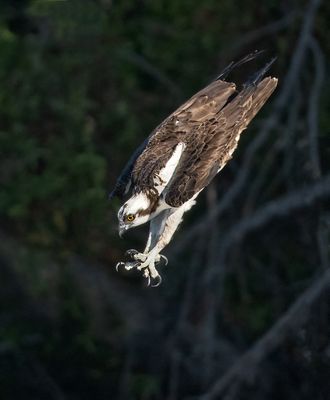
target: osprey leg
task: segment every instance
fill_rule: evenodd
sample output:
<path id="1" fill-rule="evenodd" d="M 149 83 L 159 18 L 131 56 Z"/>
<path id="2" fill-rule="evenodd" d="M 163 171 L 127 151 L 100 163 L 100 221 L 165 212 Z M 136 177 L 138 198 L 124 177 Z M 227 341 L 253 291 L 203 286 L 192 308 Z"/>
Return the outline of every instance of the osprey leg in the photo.
<path id="1" fill-rule="evenodd" d="M 182 220 L 183 214 L 191 208 L 195 203 L 195 198 L 197 195 L 178 208 L 171 208 L 162 212 L 150 222 L 150 230 L 148 240 L 144 253 L 139 253 L 133 249 L 129 250 L 127 255 L 131 257 L 132 261 L 119 263 L 121 265 L 127 270 L 134 268 L 143 272 L 143 276 L 147 279 L 147 284 L 153 286 L 158 286 L 161 282 L 161 278 L 157 270 L 156 265 L 163 259 L 168 260 L 163 256 L 160 253 L 170 241 Z M 152 284 L 153 280 L 157 283 Z"/>
<path id="2" fill-rule="evenodd" d="M 147 254 L 147 259 L 135 268 L 139 270 L 145 269 L 144 277 L 149 278 L 149 275 L 145 272 L 148 271 L 152 279 L 158 278 L 160 276 L 155 266 L 157 258 L 159 259 L 162 257 L 159 253 L 163 250 L 170 241 L 173 235 L 177 229 L 182 220 L 183 214 L 191 208 L 195 203 L 194 199 L 192 199 L 177 209 L 173 209 L 168 210 L 167 217 L 163 218 L 162 225 L 158 224 L 158 228 L 156 233 L 151 231 L 155 228 L 155 225 L 150 227 L 151 235 L 150 244 L 151 250 Z M 135 257 L 139 257 L 136 254 Z"/>
<path id="3" fill-rule="evenodd" d="M 150 249 L 154 248 L 160 239 L 164 231 L 165 227 L 165 223 L 169 215 L 173 212 L 171 208 L 163 211 L 150 221 L 150 228 L 147 243 L 143 253 L 141 253 L 134 249 L 127 250 L 125 254 L 127 256 L 132 260 L 141 262 L 145 262 L 148 256 Z M 168 261 L 166 257 L 160 254 L 156 254 L 155 263 L 159 263 L 163 259 L 167 265 Z"/>

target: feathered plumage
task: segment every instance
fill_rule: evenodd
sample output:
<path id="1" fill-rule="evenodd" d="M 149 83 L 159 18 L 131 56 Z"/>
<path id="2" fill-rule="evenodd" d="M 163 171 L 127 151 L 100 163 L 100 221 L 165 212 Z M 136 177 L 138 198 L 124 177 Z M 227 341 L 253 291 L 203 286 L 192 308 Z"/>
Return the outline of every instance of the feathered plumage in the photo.
<path id="1" fill-rule="evenodd" d="M 218 78 L 187 101 L 161 123 L 135 152 L 121 174 L 111 195 L 122 197 L 132 191 L 132 196 L 123 206 L 118 214 L 121 231 L 153 219 L 160 221 L 150 231 L 149 240 L 150 244 L 143 253 L 129 252 L 129 256 L 132 260 L 123 264 L 127 270 L 134 267 L 143 270 L 147 279 L 160 277 L 154 265 L 160 261 L 159 253 L 171 238 L 182 218 L 183 213 L 193 205 L 194 200 L 231 158 L 237 146 L 241 134 L 268 99 L 276 87 L 278 79 L 270 77 L 263 78 L 274 61 L 274 59 L 238 89 L 234 83 L 224 80 L 232 69 L 254 58 L 258 53 L 253 53 L 236 63 L 231 63 Z M 170 237 L 168 233 L 173 230 Z"/>

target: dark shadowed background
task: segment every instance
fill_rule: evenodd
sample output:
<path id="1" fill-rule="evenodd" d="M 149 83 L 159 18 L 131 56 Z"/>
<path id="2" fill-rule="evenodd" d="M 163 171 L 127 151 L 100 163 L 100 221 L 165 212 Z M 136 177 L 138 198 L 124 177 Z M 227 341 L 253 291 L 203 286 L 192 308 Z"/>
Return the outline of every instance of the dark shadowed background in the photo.
<path id="1" fill-rule="evenodd" d="M 0 4 L 0 222 L 0 399 L 29 399 L 80 400 L 90 399 L 147 400 L 215 399 L 238 400 L 286 399 L 291 400 L 330 399 L 330 273 L 329 269 L 330 195 L 330 90 L 329 69 L 330 39 L 330 2 L 293 0 L 274 1 L 190 0 L 110 1 L 2 0 Z M 118 239 L 116 217 L 119 201 L 108 202 L 107 196 L 127 158 L 157 124 L 196 91 L 211 81 L 227 64 L 256 49 L 268 49 L 262 57 L 234 72 L 233 79 L 243 79 L 275 55 L 279 57 L 270 74 L 279 77 L 279 87 L 243 136 L 234 158 L 200 197 L 165 252 L 171 263 L 161 269 L 163 284 L 156 289 L 146 288 L 142 277 L 135 273 L 115 273 L 114 266 L 129 248 L 143 249 L 147 235 L 146 226 L 129 232 L 124 240 Z"/>

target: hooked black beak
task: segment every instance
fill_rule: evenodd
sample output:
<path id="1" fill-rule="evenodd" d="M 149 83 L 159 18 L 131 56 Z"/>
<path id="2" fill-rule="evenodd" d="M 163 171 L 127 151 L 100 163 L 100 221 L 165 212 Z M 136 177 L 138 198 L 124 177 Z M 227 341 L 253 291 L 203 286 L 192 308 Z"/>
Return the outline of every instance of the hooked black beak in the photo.
<path id="1" fill-rule="evenodd" d="M 127 228 L 125 225 L 120 225 L 119 228 L 119 234 L 120 238 L 122 238 L 124 233 L 126 232 Z"/>

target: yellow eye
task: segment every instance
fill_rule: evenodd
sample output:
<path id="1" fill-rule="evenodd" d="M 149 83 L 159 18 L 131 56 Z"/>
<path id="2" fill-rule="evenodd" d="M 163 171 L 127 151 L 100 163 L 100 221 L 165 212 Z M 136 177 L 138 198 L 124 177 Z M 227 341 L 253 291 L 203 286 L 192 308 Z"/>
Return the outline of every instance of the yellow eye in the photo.
<path id="1" fill-rule="evenodd" d="M 136 217 L 132 214 L 128 214 L 126 217 L 126 219 L 128 222 L 132 222 L 135 218 Z"/>

